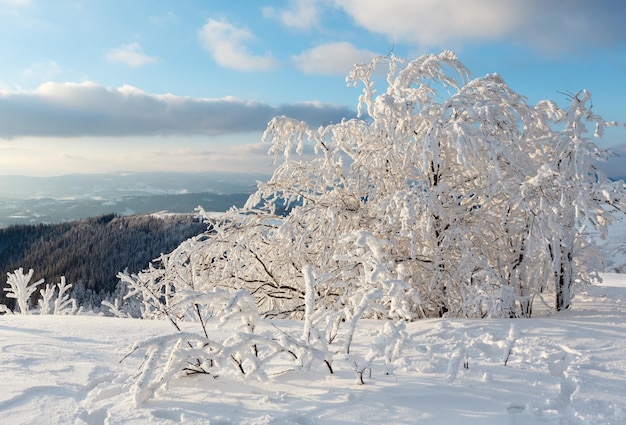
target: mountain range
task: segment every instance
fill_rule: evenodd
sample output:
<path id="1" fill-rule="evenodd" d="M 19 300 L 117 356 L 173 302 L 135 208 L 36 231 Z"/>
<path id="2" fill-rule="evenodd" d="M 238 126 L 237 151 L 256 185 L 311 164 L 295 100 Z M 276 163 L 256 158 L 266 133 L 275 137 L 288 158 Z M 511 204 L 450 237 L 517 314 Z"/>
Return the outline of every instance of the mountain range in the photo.
<path id="1" fill-rule="evenodd" d="M 183 173 L 161 172 L 141 173 L 122 172 L 103 174 L 72 174 L 50 177 L 0 176 L 0 228 L 15 224 L 42 224 L 58 223 L 110 213 L 122 215 L 143 214 L 164 211 L 176 213 L 192 213 L 197 206 L 212 211 L 224 211 L 234 206 L 241 206 L 253 191 L 257 180 L 266 180 L 269 176 L 264 175 L 216 172 L 196 173 Z"/>

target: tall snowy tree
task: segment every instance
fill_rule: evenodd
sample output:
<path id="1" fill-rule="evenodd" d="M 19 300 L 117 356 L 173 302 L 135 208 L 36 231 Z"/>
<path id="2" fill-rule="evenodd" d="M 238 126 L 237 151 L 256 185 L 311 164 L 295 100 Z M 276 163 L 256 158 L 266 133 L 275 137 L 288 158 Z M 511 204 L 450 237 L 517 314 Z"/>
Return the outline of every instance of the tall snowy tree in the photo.
<path id="1" fill-rule="evenodd" d="M 204 214 L 212 229 L 161 258 L 160 264 L 134 278 L 149 282 L 162 281 L 165 286 L 155 292 L 154 301 L 161 304 L 168 293 L 193 285 L 194 291 L 218 288 L 245 289 L 253 295 L 261 314 L 270 317 L 307 317 L 307 326 L 324 326 L 325 339 L 332 341 L 340 324 L 350 327 L 363 317 L 409 320 L 437 316 L 482 317 L 531 316 L 534 298 L 553 294 L 555 311 L 569 307 L 574 283 L 586 281 L 594 265 L 585 263 L 593 244 L 586 227 L 605 232 L 612 212 L 623 205 L 623 182 L 613 183 L 593 167 L 593 160 L 604 156 L 587 134 L 587 125 L 595 125 L 597 137 L 608 123 L 591 112 L 590 95 L 584 91 L 572 97 L 570 105 L 563 109 L 550 100 L 531 106 L 496 74 L 474 79 L 451 51 L 436 55 L 426 55 L 406 64 L 394 56 L 377 58 L 371 64 L 357 65 L 347 80 L 349 85 L 364 86 L 358 103 L 359 117 L 314 128 L 285 116 L 271 120 L 263 138 L 280 163 L 270 181 L 261 184 L 244 208 L 217 218 Z M 381 81 L 377 67 L 388 65 L 387 81 Z M 288 214 L 279 215 L 286 205 Z"/>

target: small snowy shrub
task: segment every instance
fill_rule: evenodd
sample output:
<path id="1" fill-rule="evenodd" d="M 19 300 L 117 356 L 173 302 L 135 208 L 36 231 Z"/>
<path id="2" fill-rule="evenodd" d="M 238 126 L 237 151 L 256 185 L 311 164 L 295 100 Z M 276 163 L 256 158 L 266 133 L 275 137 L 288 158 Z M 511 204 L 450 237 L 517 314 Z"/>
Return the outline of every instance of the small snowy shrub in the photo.
<path id="1" fill-rule="evenodd" d="M 517 330 L 514 324 L 511 324 L 508 335 L 504 342 L 503 346 L 502 359 L 504 366 L 507 366 L 507 364 L 513 351 L 513 348 L 517 340 Z"/>
<path id="2" fill-rule="evenodd" d="M 55 286 L 46 285 L 46 289 L 40 290 L 41 298 L 37 301 L 40 308 L 39 313 L 43 315 L 50 314 L 60 315 L 65 314 L 74 314 L 79 310 L 75 299 L 71 298 L 68 292 L 72 286 L 72 284 L 67 284 L 64 276 L 62 276 L 59 283 Z"/>
<path id="3" fill-rule="evenodd" d="M 357 377 L 357 383 L 364 384 L 364 373 L 369 370 L 371 374 L 375 361 L 379 360 L 383 360 L 384 364 L 383 374 L 391 376 L 394 372 L 394 363 L 401 358 L 403 344 L 409 338 L 405 330 L 406 326 L 404 321 L 399 321 L 395 323 L 388 321 L 384 321 L 363 359 L 359 361 L 353 358 L 352 362 L 355 366 L 354 370 Z"/>
<path id="4" fill-rule="evenodd" d="M 108 300 L 103 300 L 100 304 L 108 309 L 108 313 L 113 315 L 114 317 L 123 318 L 130 318 L 133 316 L 128 313 L 122 311 L 119 298 L 115 298 L 112 302 Z"/>
<path id="5" fill-rule="evenodd" d="M 31 295 L 35 293 L 38 286 L 44 282 L 44 278 L 34 282 L 30 282 L 34 273 L 33 269 L 28 270 L 30 271 L 26 275 L 21 267 L 13 272 L 7 272 L 7 285 L 9 287 L 2 289 L 7 292 L 7 298 L 12 298 L 16 300 L 20 314 L 25 315 L 30 314 Z"/>
<path id="6" fill-rule="evenodd" d="M 239 375 L 247 379 L 253 378 L 263 380 L 267 379 L 266 368 L 276 356 L 283 354 L 296 363 L 298 356 L 292 349 L 294 344 L 273 332 L 262 334 L 257 331 L 258 312 L 253 298 L 246 290 L 231 291 L 218 288 L 207 292 L 188 289 L 171 292 L 171 298 L 165 307 L 165 300 L 155 296 L 150 287 L 144 286 L 139 278 L 124 275 L 125 282 L 133 281 L 136 289 L 141 294 L 147 293 L 144 301 L 148 303 L 157 302 L 164 305 L 149 305 L 148 312 L 160 311 L 174 326 L 177 332 L 136 343 L 131 352 L 143 353 L 145 357 L 140 373 L 132 385 L 134 401 L 139 404 L 153 396 L 156 391 L 167 386 L 170 380 L 176 376 L 194 374 L 206 374 L 216 378 L 224 374 Z M 228 327 L 230 333 L 223 339 L 209 338 L 209 326 Z M 195 333 L 186 329 L 192 329 L 195 324 Z"/>
<path id="7" fill-rule="evenodd" d="M 68 314 L 75 314 L 78 310 L 76 299 L 71 298 L 68 292 L 73 285 L 67 284 L 64 276 L 62 276 L 59 283 L 54 286 L 47 284 L 45 288 L 39 290 L 40 296 L 37 302 L 38 310 L 39 314 L 44 315 L 53 314 L 57 315 Z M 17 300 L 17 305 L 20 314 L 31 314 L 31 297 L 37 290 L 38 286 L 45 282 L 43 278 L 35 282 L 30 282 L 34 273 L 33 269 L 28 270 L 30 271 L 26 275 L 21 267 L 12 273 L 7 273 L 7 281 L 8 287 L 3 289 L 7 292 L 7 298 L 13 298 Z M 11 310 L 5 306 L 1 306 L 0 312 L 8 313 Z"/>
<path id="8" fill-rule="evenodd" d="M 466 358 L 465 353 L 461 350 L 456 350 L 451 356 L 448 362 L 445 378 L 446 382 L 450 383 L 454 382 L 457 378 L 458 373 L 461 367 L 461 363 L 465 365 Z"/>

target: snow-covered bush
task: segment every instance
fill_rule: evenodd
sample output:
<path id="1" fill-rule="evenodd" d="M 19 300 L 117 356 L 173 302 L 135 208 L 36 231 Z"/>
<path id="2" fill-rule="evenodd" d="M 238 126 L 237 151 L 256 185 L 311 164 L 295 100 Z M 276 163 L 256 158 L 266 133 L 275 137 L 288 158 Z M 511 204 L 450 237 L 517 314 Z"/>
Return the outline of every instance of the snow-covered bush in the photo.
<path id="1" fill-rule="evenodd" d="M 373 372 L 374 364 L 377 360 L 382 360 L 384 364 L 383 374 L 388 375 L 392 375 L 395 367 L 395 363 L 402 360 L 402 349 L 405 342 L 408 338 L 405 328 L 405 321 L 399 321 L 395 323 L 391 321 L 384 321 L 382 326 L 370 345 L 369 349 L 362 359 L 358 359 L 353 356 L 347 356 L 353 365 L 358 384 L 365 384 L 364 375 L 366 371 Z"/>
<path id="2" fill-rule="evenodd" d="M 12 298 L 16 300 L 21 315 L 30 315 L 31 297 L 36 291 L 38 286 L 44 282 L 44 278 L 34 282 L 30 282 L 35 271 L 31 268 L 26 275 L 21 267 L 13 272 L 7 272 L 7 283 L 8 287 L 2 289 L 7 292 L 7 298 Z"/>
<path id="3" fill-rule="evenodd" d="M 140 404 L 153 396 L 156 391 L 167 386 L 171 379 L 179 375 L 206 374 L 216 378 L 222 375 L 238 375 L 247 379 L 267 379 L 266 369 L 276 357 L 282 354 L 292 361 L 294 368 L 309 370 L 316 360 L 327 365 L 332 374 L 331 354 L 313 341 L 312 334 L 300 339 L 277 328 L 271 331 L 259 332 L 257 328 L 258 312 L 253 297 L 245 290 L 232 291 L 216 288 L 212 291 L 202 291 L 184 290 L 176 291 L 167 307 L 153 309 L 162 312 L 176 328 L 175 333 L 150 338 L 135 344 L 131 351 L 143 354 L 145 359 L 138 377 L 133 380 L 132 390 L 135 403 Z M 210 336 L 209 326 L 217 325 L 229 327 L 226 337 L 218 338 Z M 134 281 L 138 291 L 149 291 L 146 300 L 153 300 L 151 290 L 137 285 L 137 277 L 119 275 L 128 282 Z M 156 301 L 165 305 L 164 300 Z M 184 323 L 190 320 L 195 323 Z"/>
<path id="4" fill-rule="evenodd" d="M 138 274 L 120 273 L 121 281 L 131 289 L 127 297 L 140 297 L 143 318 L 167 318 L 181 333 L 186 320 L 200 323 L 200 338 L 207 338 L 206 323 L 228 315 L 224 309 L 235 297 L 244 302 L 238 314 L 249 327 L 257 317 L 303 319 L 303 336 L 278 335 L 278 345 L 308 366 L 309 359 L 322 360 L 332 371 L 332 353 L 349 356 L 352 339 L 361 319 L 383 319 L 397 327 L 381 332 L 380 344 L 354 369 L 362 375 L 374 357 L 383 357 L 391 364 L 395 350 L 402 346 L 401 322 L 430 317 L 531 317 L 535 300 L 549 297 L 552 310 L 568 309 L 575 285 L 587 283 L 600 265 L 592 262 L 595 243 L 585 225 L 604 235 L 613 213 L 624 206 L 624 184 L 609 181 L 592 163 L 607 156 L 591 140 L 588 126 L 595 126 L 594 137 L 600 137 L 608 123 L 591 111 L 591 95 L 584 90 L 571 96 L 565 109 L 548 100 L 531 106 L 496 74 L 471 79 L 470 73 L 451 51 L 426 55 L 407 63 L 392 55 L 356 67 L 346 80 L 351 85 L 364 87 L 358 102 L 359 117 L 311 129 L 306 123 L 282 116 L 272 119 L 262 137 L 279 164 L 269 182 L 261 182 L 244 207 L 216 217 L 198 208 L 209 230 L 185 242 Z M 230 360 L 253 362 L 248 348 Z M 387 81 L 379 81 L 378 66 L 388 66 Z"/>
<path id="5" fill-rule="evenodd" d="M 75 314 L 78 310 L 76 299 L 71 298 L 68 292 L 73 285 L 67 284 L 64 275 L 56 286 L 46 285 L 45 289 L 39 289 L 40 297 L 37 302 L 38 309 L 38 313 L 42 315 L 53 314 L 59 315 L 64 314 Z M 34 273 L 33 269 L 28 270 L 30 271 L 26 275 L 21 267 L 13 272 L 7 272 L 7 286 L 9 287 L 2 289 L 7 292 L 7 297 L 16 299 L 20 314 L 31 314 L 31 297 L 37 290 L 38 286 L 44 283 L 44 278 L 34 282 L 30 282 Z M 0 308 L 0 313 L 11 313 L 10 309 L 2 305 Z"/>
<path id="6" fill-rule="evenodd" d="M 591 96 L 586 90 L 571 96 L 570 105 L 564 108 L 549 100 L 531 106 L 495 73 L 474 79 L 451 51 L 437 54 L 426 55 L 406 64 L 394 56 L 378 58 L 369 64 L 356 66 L 347 83 L 364 87 L 358 103 L 360 117 L 311 129 L 304 123 L 283 116 L 272 119 L 263 137 L 277 159 L 284 158 L 269 181 L 260 184 L 245 206 L 217 218 L 200 210 L 211 230 L 184 243 L 138 277 L 162 286 L 150 296 L 165 302 L 146 307 L 145 315 L 161 315 L 167 307 L 173 290 L 190 286 L 202 291 L 214 288 L 246 289 L 254 298 L 262 316 L 303 318 L 305 307 L 304 266 L 311 263 L 318 272 L 316 307 L 332 313 L 334 319 L 349 325 L 358 317 L 415 319 L 423 317 L 530 317 L 535 299 L 551 296 L 554 311 L 569 307 L 574 285 L 588 282 L 599 264 L 589 264 L 595 246 L 585 224 L 604 234 L 613 212 L 623 204 L 623 183 L 609 181 L 592 163 L 605 156 L 587 135 L 592 125 L 598 138 L 609 124 L 591 111 Z M 377 66 L 388 64 L 386 90 L 377 89 Z"/>
<path id="7" fill-rule="evenodd" d="M 62 315 L 63 314 L 75 314 L 78 310 L 76 299 L 71 298 L 68 292 L 72 286 L 72 284 L 67 284 L 64 276 L 62 276 L 56 286 L 46 285 L 46 289 L 40 290 L 41 297 L 38 301 L 39 309 L 39 313 L 43 315 L 48 314 Z"/>

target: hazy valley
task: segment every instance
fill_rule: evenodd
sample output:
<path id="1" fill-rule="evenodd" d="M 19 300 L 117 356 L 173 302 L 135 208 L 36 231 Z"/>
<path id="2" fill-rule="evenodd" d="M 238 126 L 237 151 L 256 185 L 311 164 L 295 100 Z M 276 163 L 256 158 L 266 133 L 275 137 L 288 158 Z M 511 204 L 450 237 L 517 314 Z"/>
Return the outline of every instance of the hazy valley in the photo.
<path id="1" fill-rule="evenodd" d="M 122 215 L 143 214 L 161 211 L 167 211 L 175 213 L 192 213 L 197 206 L 201 206 L 207 210 L 224 211 L 233 206 L 241 206 L 255 187 L 256 180 L 265 180 L 267 176 L 260 175 L 217 173 L 112 173 L 110 174 L 78 174 L 50 177 L 1 176 L 0 181 L 0 228 L 16 224 L 60 223 L 76 219 L 96 216 L 111 213 Z"/>

